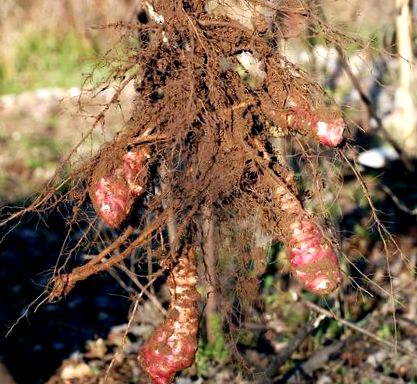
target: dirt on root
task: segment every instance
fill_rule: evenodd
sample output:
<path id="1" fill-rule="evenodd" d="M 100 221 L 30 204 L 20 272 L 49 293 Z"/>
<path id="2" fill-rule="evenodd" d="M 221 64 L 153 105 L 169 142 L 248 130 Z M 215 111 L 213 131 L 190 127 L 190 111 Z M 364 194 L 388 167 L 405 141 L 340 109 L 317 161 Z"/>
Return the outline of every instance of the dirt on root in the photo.
<path id="1" fill-rule="evenodd" d="M 274 23 L 270 23 L 262 13 L 256 14 L 255 30 L 245 28 L 238 22 L 222 17 L 214 18 L 205 11 L 204 1 L 154 1 L 153 10 L 164 18 L 162 23 L 149 13 L 135 25 L 125 25 L 126 36 L 139 38 L 140 45 L 131 52 L 125 70 L 134 68 L 137 95 L 130 121 L 114 141 L 104 147 L 90 165 L 84 166 L 85 176 L 88 184 L 98 165 L 109 167 L 101 173 L 110 173 L 121 164 L 123 155 L 132 148 L 149 145 L 151 156 L 149 172 L 154 172 L 150 178 L 148 207 L 159 207 L 168 196 L 153 193 L 156 184 L 162 182 L 170 195 L 170 200 L 178 222 L 185 223 L 198 215 L 201 205 L 214 206 L 214 216 L 222 216 L 225 206 L 240 210 L 242 215 L 253 213 L 252 186 L 260 181 L 259 175 L 269 176 L 270 162 L 274 163 L 276 177 L 294 192 L 297 188 L 288 175 L 292 172 L 274 156 L 269 163 L 261 160 L 260 153 L 270 151 L 271 124 L 284 135 L 289 133 L 288 117 L 298 105 L 309 105 L 319 112 L 331 102 L 321 89 L 304 73 L 290 63 L 280 52 L 280 41 L 285 38 L 286 24 L 295 17 L 302 20 L 313 19 L 311 8 L 294 7 L 293 1 L 280 2 Z M 250 83 L 239 74 L 240 65 L 236 55 L 247 53 L 259 59 L 264 78 Z M 258 188 L 255 211 L 268 211 L 270 190 Z M 316 138 L 308 124 L 292 124 L 298 132 L 310 139 Z M 263 221 L 266 227 L 273 225 L 268 219 Z M 162 176 L 160 169 L 167 170 Z"/>
<path id="2" fill-rule="evenodd" d="M 89 205 L 88 190 L 95 181 L 122 168 L 125 153 L 147 146 L 150 154 L 144 188 L 146 193 L 137 200 L 118 229 L 127 240 L 115 252 L 113 237 L 96 259 L 74 269 L 72 274 L 65 275 L 66 262 L 56 268 L 51 281 L 50 301 L 59 297 L 58 292 L 66 295 L 76 282 L 115 265 L 140 247 L 145 248 L 148 259 L 159 259 L 162 267 L 168 270 L 175 266 L 177 245 L 187 239 L 193 238 L 198 248 L 201 235 L 202 209 L 208 207 L 217 227 L 230 222 L 221 233 L 219 248 L 230 238 L 229 246 L 237 250 L 241 247 L 256 248 L 256 236 L 247 234 L 257 227 L 274 238 L 283 238 L 283 227 L 289 224 L 290 216 L 280 216 L 271 198 L 277 185 L 295 197 L 298 189 L 290 168 L 271 148 L 271 127 L 284 136 L 302 134 L 306 143 L 317 141 L 316 132 L 312 132 L 307 105 L 316 111 L 326 110 L 332 116 L 339 116 L 331 101 L 319 86 L 280 53 L 280 43 L 294 19 L 315 22 L 314 10 L 306 6 L 294 7 L 293 1 L 281 2 L 272 24 L 262 12 L 255 13 L 254 28 L 248 28 L 236 21 L 222 17 L 215 18 L 208 14 L 201 0 L 174 1 L 156 0 L 137 23 L 117 25 L 123 31 L 125 40 L 133 39 L 139 42 L 130 49 L 122 65 L 115 70 L 114 77 L 120 81 L 120 93 L 127 82 L 134 81 L 136 96 L 131 117 L 121 132 L 94 156 L 69 170 L 62 168 L 50 182 L 42 195 L 29 209 L 49 209 L 73 198 L 73 216 L 69 221 L 69 228 L 86 219 L 85 207 Z M 237 290 L 244 294 L 244 290 L 239 288 L 239 281 L 246 281 L 251 271 L 251 260 L 238 260 L 238 265 L 234 271 L 219 271 L 237 278 Z M 242 53 L 259 59 L 259 78 L 246 72 L 238 58 Z M 89 247 L 88 242 L 100 241 L 93 219 L 76 248 Z M 98 116 L 93 129 L 105 123 L 105 114 L 109 106 L 118 100 L 117 92 L 110 102 Z M 165 229 L 173 218 L 176 224 L 172 240 Z M 132 227 L 148 230 L 149 236 L 134 234 Z M 289 116 L 297 116 L 301 120 L 289 127 Z M 245 222 L 248 230 L 233 235 Z M 63 191 L 59 187 L 64 176 L 68 182 Z M 306 165 L 317 171 L 317 166 L 306 161 Z M 301 144 L 300 149 L 307 155 L 307 151 Z M 260 268 L 256 277 L 263 275 Z"/>

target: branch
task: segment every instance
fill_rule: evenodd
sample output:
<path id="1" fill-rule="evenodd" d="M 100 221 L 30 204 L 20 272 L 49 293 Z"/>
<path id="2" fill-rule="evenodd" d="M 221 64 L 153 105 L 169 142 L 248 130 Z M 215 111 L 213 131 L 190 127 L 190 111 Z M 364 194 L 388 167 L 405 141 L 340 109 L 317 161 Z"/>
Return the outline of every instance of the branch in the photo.
<path id="1" fill-rule="evenodd" d="M 171 210 L 167 210 L 156 219 L 151 225 L 144 229 L 140 235 L 122 252 L 106 261 L 99 264 L 97 263 L 101 260 L 113 250 L 117 247 L 113 243 L 86 264 L 80 267 L 75 268 L 70 274 L 65 274 L 55 277 L 52 281 L 53 286 L 48 298 L 50 302 L 60 297 L 69 293 L 74 287 L 77 282 L 85 279 L 94 274 L 107 270 L 123 261 L 133 250 L 144 243 L 152 233 L 163 225 L 170 211 Z M 121 246 L 120 239 L 125 237 L 127 230 L 116 242 Z"/>
<path id="2" fill-rule="evenodd" d="M 402 346 L 384 339 L 361 327 L 340 317 L 333 313 L 311 302 L 306 300 L 301 301 L 310 309 L 314 311 L 324 315 L 329 318 L 333 318 L 341 324 L 355 331 L 364 335 L 369 338 L 374 340 L 383 345 L 395 351 L 399 351 L 417 360 L 417 354 L 409 349 Z"/>

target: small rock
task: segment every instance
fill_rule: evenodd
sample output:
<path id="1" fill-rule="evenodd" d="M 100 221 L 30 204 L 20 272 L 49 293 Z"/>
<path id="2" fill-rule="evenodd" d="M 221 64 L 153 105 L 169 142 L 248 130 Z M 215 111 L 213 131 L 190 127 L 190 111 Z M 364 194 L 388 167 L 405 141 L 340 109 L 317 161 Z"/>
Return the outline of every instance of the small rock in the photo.
<path id="1" fill-rule="evenodd" d="M 369 356 L 368 357 L 366 361 L 369 364 L 373 367 L 376 368 L 380 366 L 387 358 L 388 356 L 387 352 L 383 350 L 379 350 L 379 351 Z"/>
<path id="2" fill-rule="evenodd" d="M 68 365 L 62 370 L 61 374 L 61 378 L 64 380 L 80 379 L 85 377 L 89 377 L 93 375 L 93 373 L 90 367 L 85 363 L 79 363 L 81 364 L 73 365 Z"/>
<path id="3" fill-rule="evenodd" d="M 85 355 L 90 358 L 94 358 L 103 359 L 105 356 L 107 352 L 107 348 L 103 339 L 99 337 L 99 339 L 92 341 L 88 341 L 87 345 L 87 349 L 88 351 Z"/>
<path id="4" fill-rule="evenodd" d="M 329 376 L 325 375 L 321 375 L 317 381 L 317 384 L 332 384 L 333 382 L 333 381 Z"/>

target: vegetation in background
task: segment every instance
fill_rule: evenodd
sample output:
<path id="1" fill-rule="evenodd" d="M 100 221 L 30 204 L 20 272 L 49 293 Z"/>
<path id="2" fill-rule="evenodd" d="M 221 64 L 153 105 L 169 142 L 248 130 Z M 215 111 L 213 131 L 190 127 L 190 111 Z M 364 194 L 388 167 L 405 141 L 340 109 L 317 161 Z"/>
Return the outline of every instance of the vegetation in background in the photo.
<path id="1" fill-rule="evenodd" d="M 86 40 L 72 30 L 61 31 L 53 30 L 36 30 L 29 27 L 19 38 L 14 48 L 13 60 L 0 62 L 0 93 L 5 94 L 22 92 L 47 87 L 70 87 L 80 85 L 82 80 L 80 74 L 91 72 L 94 57 L 98 54 L 98 46 L 92 41 Z"/>
<path id="2" fill-rule="evenodd" d="M 198 349 L 196 357 L 196 364 L 197 370 L 199 374 L 206 375 L 208 371 L 209 366 L 214 362 L 220 364 L 224 364 L 229 357 L 229 353 L 223 331 L 222 319 L 220 315 L 216 313 L 216 315 L 212 317 L 212 332 L 215 337 L 215 342 L 213 343 L 205 342 L 200 336 Z"/>

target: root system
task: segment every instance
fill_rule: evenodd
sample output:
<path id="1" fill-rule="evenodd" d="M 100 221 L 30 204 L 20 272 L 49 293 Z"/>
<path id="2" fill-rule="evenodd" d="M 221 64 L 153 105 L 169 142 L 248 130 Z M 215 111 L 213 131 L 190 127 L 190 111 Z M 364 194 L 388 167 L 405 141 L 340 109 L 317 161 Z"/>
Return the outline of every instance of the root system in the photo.
<path id="1" fill-rule="evenodd" d="M 312 291 L 320 294 L 327 293 L 336 288 L 341 278 L 329 231 L 320 228 L 320 221 L 304 209 L 292 171 L 285 159 L 285 154 L 271 144 L 275 137 L 297 138 L 305 143 L 335 147 L 343 141 L 344 123 L 339 110 L 319 86 L 282 54 L 280 47 L 284 39 L 295 32 L 300 33 L 307 20 L 314 21 L 314 10 L 299 1 L 249 1 L 156 0 L 144 2 L 136 23 L 121 23 L 114 26 L 123 32 L 122 42 L 129 42 L 124 58 L 114 69 L 110 78 L 120 80 L 120 87 L 109 104 L 115 104 L 128 79 L 134 81 L 136 94 L 132 116 L 121 132 L 90 159 L 69 171 L 68 190 L 56 198 L 61 174 L 51 181 L 44 193 L 29 209 L 34 210 L 80 195 L 74 204 L 74 224 L 82 217 L 83 208 L 93 206 L 100 220 L 122 234 L 89 262 L 67 274 L 62 273 L 64 266 L 57 269 L 51 281 L 50 301 L 70 292 L 77 281 L 116 265 L 140 247 L 151 258 L 157 258 L 162 268 L 170 273 L 169 284 L 172 300 L 168 318 L 140 351 L 140 362 L 155 382 L 169 383 L 175 372 L 190 365 L 195 357 L 197 327 L 194 252 L 202 248 L 202 219 L 207 220 L 205 212 L 210 212 L 218 243 L 214 253 L 219 257 L 226 247 L 238 250 L 245 243 L 246 253 L 262 258 L 258 250 L 262 235 L 271 241 L 282 241 L 289 249 L 293 273 Z M 243 256 L 234 273 L 242 280 L 249 277 L 242 271 L 248 263 Z M 105 109 L 97 118 L 94 128 L 105 122 Z M 308 266 L 300 267 L 299 257 L 310 257 Z M 236 15 L 235 11 L 240 5 L 243 15 Z M 263 272 L 258 259 L 258 276 Z M 188 338 L 185 352 L 184 337 Z"/>

